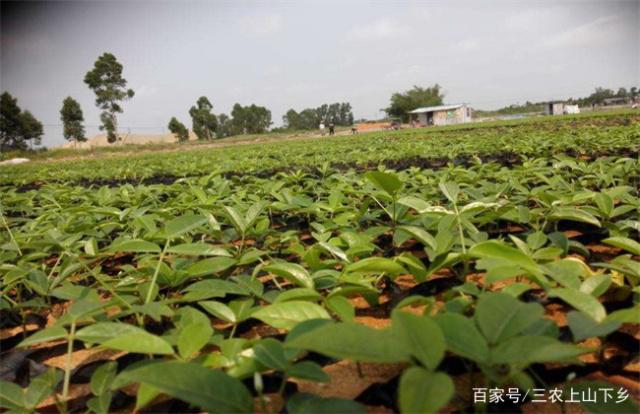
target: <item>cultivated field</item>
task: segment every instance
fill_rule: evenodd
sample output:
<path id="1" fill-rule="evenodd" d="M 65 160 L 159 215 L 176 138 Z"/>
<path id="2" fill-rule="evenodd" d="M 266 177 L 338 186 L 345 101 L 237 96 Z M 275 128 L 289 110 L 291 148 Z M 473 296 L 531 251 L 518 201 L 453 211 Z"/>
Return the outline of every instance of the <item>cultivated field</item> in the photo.
<path id="1" fill-rule="evenodd" d="M 0 402 L 13 412 L 45 411 L 92 412 L 272 412 L 304 413 L 327 412 L 638 412 L 640 361 L 640 263 L 640 114 L 627 112 L 340 136 L 241 144 L 210 149 L 196 144 L 181 151 L 153 151 L 44 162 L 0 168 L 2 215 L 0 242 L 2 380 Z M 609 401 L 569 403 L 570 394 L 611 388 Z M 491 402 L 488 390 L 516 390 L 519 398 Z M 563 395 L 562 402 L 550 398 L 553 388 Z M 477 399 L 486 390 L 486 402 Z"/>

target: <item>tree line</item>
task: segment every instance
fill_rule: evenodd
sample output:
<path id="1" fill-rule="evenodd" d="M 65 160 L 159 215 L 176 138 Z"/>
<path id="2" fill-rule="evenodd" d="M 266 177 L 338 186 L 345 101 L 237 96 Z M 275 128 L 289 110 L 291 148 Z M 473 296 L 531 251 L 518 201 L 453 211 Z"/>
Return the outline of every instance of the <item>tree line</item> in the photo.
<path id="1" fill-rule="evenodd" d="M 580 98 L 570 98 L 565 101 L 570 104 L 576 104 L 581 107 L 596 106 L 600 106 L 605 104 L 607 99 L 614 98 L 621 98 L 627 101 L 631 101 L 640 98 L 640 89 L 637 87 L 631 87 L 628 89 L 621 87 L 616 91 L 606 88 L 600 87 L 596 87 L 594 91 L 588 96 Z M 476 110 L 476 114 L 481 117 L 485 116 L 521 114 L 543 112 L 545 105 L 549 101 L 533 102 L 527 101 L 523 104 L 514 104 L 490 111 L 486 110 Z"/>
<path id="2" fill-rule="evenodd" d="M 100 119 L 100 130 L 105 131 L 109 144 L 118 141 L 118 115 L 123 112 L 122 103 L 134 97 L 136 92 L 127 87 L 127 81 L 123 76 L 123 66 L 112 53 L 105 53 L 98 57 L 92 69 L 87 72 L 83 81 L 95 94 L 95 104 L 101 110 Z M 207 97 L 202 96 L 189 110 L 194 134 L 200 139 L 206 140 L 240 134 L 257 134 L 266 132 L 272 124 L 271 113 L 267 108 L 253 104 L 244 107 L 237 102 L 233 107 L 230 115 L 212 113 L 213 106 Z M 0 151 L 17 150 L 25 150 L 32 146 L 40 144 L 44 126 L 27 110 L 21 110 L 16 99 L 6 90 L 1 96 L 0 113 Z M 84 116 L 80 104 L 70 96 L 63 100 L 60 116 L 63 126 L 63 137 L 69 141 L 82 142 L 87 140 L 84 125 Z M 169 130 L 181 140 L 187 140 L 190 134 L 186 126 L 173 117 L 168 124 Z"/>
<path id="3" fill-rule="evenodd" d="M 192 106 L 189 111 L 192 123 L 192 130 L 198 140 L 208 140 L 235 135 L 248 134 L 260 134 L 268 131 L 271 124 L 272 124 L 271 113 L 267 108 L 253 104 L 248 106 L 243 106 L 237 102 L 233 107 L 230 116 L 223 113 L 217 115 L 212 112 L 213 106 L 205 95 L 197 100 L 196 105 Z M 172 117 L 168 125 L 169 131 L 175 135 L 179 141 L 185 141 L 189 139 L 189 132 L 186 126 L 175 117 Z"/>
<path id="4" fill-rule="evenodd" d="M 354 120 L 351 104 L 347 102 L 340 103 L 336 102 L 331 104 L 324 104 L 316 108 L 307 108 L 297 113 L 294 109 L 289 109 L 283 117 L 283 129 L 294 130 L 310 130 L 317 129 L 321 122 L 327 124 L 333 123 L 338 126 L 349 126 L 353 124 Z"/>

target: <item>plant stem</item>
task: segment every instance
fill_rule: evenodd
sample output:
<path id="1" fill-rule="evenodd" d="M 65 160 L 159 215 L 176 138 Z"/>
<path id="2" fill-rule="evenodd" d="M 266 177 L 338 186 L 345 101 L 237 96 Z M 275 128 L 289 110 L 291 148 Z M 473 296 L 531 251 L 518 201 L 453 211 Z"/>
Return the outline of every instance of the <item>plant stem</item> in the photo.
<path id="1" fill-rule="evenodd" d="M 169 238 L 165 244 L 163 249 L 159 257 L 158 262 L 147 293 L 145 300 L 145 304 L 147 304 L 151 301 L 151 297 L 153 292 L 153 287 L 155 286 L 159 272 L 159 269 L 161 264 L 163 260 L 167 249 L 168 249 L 170 242 Z"/>
<path id="2" fill-rule="evenodd" d="M 457 204 L 454 201 L 453 206 L 456 217 L 457 226 L 463 255 L 463 262 L 464 268 L 462 278 L 463 280 L 466 275 L 468 271 L 468 261 L 466 248 L 465 243 L 463 230 L 460 215 Z"/>
<path id="3" fill-rule="evenodd" d="M 287 376 L 288 375 L 284 374 L 283 375 L 282 381 L 278 390 L 278 395 L 281 397 L 283 397 L 283 393 L 285 389 L 287 381 Z"/>
<path id="4" fill-rule="evenodd" d="M 72 320 L 70 328 L 70 332 L 67 339 L 67 352 L 65 365 L 63 387 L 63 405 L 66 413 L 67 409 L 67 403 L 69 396 L 69 388 L 71 372 L 71 364 L 73 348 L 76 326 L 76 321 Z"/>
<path id="5" fill-rule="evenodd" d="M 7 221 L 5 219 L 3 212 L 0 211 L 0 216 L 4 225 L 4 226 L 7 230 L 11 239 L 15 245 L 18 250 L 19 256 L 23 255 L 18 243 L 14 237 L 9 226 L 8 225 Z"/>

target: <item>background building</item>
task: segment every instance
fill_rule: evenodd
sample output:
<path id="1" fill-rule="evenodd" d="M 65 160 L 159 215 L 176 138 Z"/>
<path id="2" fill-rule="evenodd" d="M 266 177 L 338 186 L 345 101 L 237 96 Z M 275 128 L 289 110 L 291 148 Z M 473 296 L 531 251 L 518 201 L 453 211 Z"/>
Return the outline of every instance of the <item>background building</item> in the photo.
<path id="1" fill-rule="evenodd" d="M 453 105 L 446 105 L 418 108 L 409 112 L 411 122 L 417 122 L 420 126 L 443 125 L 459 124 L 460 123 L 470 122 L 472 118 L 472 110 L 465 104 L 457 104 Z"/>

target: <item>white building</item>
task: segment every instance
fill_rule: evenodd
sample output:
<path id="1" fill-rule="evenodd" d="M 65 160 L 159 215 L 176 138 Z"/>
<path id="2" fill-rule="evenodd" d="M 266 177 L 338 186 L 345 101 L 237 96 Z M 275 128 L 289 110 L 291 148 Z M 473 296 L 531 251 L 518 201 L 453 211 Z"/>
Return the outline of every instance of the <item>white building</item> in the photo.
<path id="1" fill-rule="evenodd" d="M 454 105 L 446 105 L 418 108 L 409 112 L 411 122 L 417 121 L 420 126 L 443 125 L 449 125 L 470 122 L 472 118 L 472 110 L 465 104 L 456 104 Z"/>

